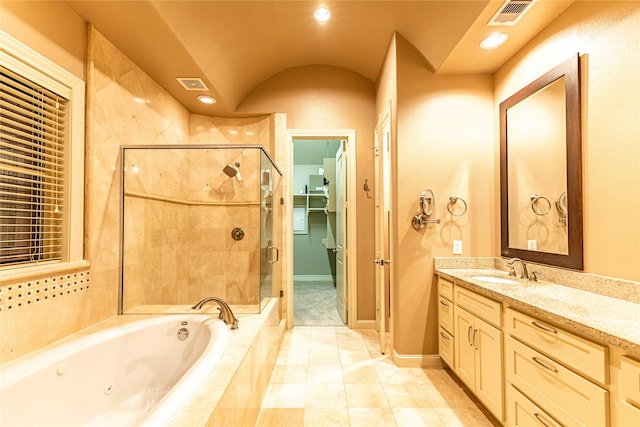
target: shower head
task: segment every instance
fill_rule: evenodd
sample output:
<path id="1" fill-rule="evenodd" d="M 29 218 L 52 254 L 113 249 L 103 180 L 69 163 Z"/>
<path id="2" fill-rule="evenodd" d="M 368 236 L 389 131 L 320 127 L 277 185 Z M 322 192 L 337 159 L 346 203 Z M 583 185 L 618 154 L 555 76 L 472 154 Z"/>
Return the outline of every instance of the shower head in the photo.
<path id="1" fill-rule="evenodd" d="M 242 178 L 239 169 L 240 164 L 236 162 L 235 165 L 230 164 L 226 165 L 223 169 L 223 171 L 227 176 L 236 178 L 238 182 L 242 182 Z"/>

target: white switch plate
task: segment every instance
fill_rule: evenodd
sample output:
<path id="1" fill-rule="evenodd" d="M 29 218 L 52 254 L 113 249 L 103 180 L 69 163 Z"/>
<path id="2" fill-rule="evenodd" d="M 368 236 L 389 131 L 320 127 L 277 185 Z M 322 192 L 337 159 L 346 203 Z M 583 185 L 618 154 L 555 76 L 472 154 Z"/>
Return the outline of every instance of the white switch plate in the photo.
<path id="1" fill-rule="evenodd" d="M 529 240 L 527 241 L 528 245 L 528 250 L 536 251 L 537 249 L 537 240 Z"/>
<path id="2" fill-rule="evenodd" d="M 453 240 L 453 254 L 462 254 L 462 240 Z"/>

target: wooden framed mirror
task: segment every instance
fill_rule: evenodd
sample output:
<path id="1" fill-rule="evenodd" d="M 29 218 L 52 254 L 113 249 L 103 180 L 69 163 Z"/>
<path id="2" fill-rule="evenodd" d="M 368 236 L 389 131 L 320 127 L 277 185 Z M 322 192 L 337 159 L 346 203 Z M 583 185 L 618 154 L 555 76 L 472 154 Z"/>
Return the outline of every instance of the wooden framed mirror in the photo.
<path id="1" fill-rule="evenodd" d="M 546 264 L 579 270 L 583 270 L 583 240 L 581 123 L 580 66 L 578 54 L 560 64 L 505 100 L 500 103 L 500 177 L 501 199 L 501 255 Z"/>

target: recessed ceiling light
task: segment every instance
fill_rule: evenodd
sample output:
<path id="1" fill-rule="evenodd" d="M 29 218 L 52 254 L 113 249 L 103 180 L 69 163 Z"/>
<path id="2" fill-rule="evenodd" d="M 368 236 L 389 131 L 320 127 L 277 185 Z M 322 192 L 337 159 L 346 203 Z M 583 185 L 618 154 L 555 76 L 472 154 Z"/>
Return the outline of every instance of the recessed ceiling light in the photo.
<path id="1" fill-rule="evenodd" d="M 196 98 L 202 103 L 207 104 L 214 104 L 217 102 L 215 98 L 211 96 L 207 95 L 200 95 Z"/>
<path id="2" fill-rule="evenodd" d="M 488 36 L 480 42 L 480 47 L 488 50 L 493 49 L 503 44 L 507 40 L 508 36 L 506 33 L 502 33 L 498 32 L 499 33 L 494 33 Z"/>
<path id="3" fill-rule="evenodd" d="M 326 6 L 324 5 L 320 5 L 316 10 L 314 14 L 315 19 L 320 23 L 324 24 L 325 23 L 329 20 L 331 16 L 330 12 Z"/>

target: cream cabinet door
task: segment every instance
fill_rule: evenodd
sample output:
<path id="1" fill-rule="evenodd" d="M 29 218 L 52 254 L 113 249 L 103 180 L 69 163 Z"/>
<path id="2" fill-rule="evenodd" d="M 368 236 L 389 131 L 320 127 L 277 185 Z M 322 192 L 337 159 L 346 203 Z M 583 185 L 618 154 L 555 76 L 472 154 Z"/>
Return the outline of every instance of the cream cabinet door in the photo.
<path id="1" fill-rule="evenodd" d="M 503 354 L 502 331 L 455 305 L 454 317 L 455 339 L 455 365 L 454 372 L 476 395 L 491 412 L 500 420 L 504 420 L 503 409 L 504 405 L 503 398 Z"/>
<path id="2" fill-rule="evenodd" d="M 474 316 L 459 307 L 455 306 L 454 312 L 455 344 L 455 355 L 454 360 L 456 374 L 471 390 L 475 390 L 475 351 L 473 342 L 474 324 Z"/>
<path id="3" fill-rule="evenodd" d="M 503 362 L 503 348 L 502 331 L 477 318 L 475 320 L 475 330 L 474 334 L 476 350 L 476 371 L 475 392 L 477 396 L 496 417 L 499 420 L 503 420 Z"/>

